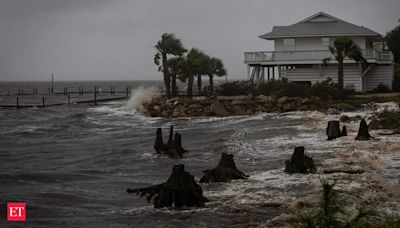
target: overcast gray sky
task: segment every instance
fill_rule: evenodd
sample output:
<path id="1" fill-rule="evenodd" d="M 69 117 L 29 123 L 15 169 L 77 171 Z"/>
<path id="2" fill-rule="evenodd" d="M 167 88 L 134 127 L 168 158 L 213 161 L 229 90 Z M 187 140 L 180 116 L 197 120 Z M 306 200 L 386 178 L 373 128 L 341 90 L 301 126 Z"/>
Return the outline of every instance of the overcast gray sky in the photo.
<path id="1" fill-rule="evenodd" d="M 160 79 L 161 75 L 153 63 L 155 51 L 152 47 L 164 32 L 175 33 L 183 42 L 186 48 L 196 47 L 201 49 L 211 56 L 222 58 L 228 70 L 230 78 L 245 78 L 246 67 L 243 63 L 243 51 L 272 50 L 272 43 L 258 38 L 257 36 L 270 31 L 274 25 L 287 25 L 295 23 L 316 13 L 322 11 L 358 25 L 366 26 L 379 33 L 384 34 L 399 24 L 400 13 L 400 0 L 247 0 L 37 0 L 0 0 L 0 80 L 48 80 L 52 71 L 57 79 L 70 80 L 111 80 Z"/>

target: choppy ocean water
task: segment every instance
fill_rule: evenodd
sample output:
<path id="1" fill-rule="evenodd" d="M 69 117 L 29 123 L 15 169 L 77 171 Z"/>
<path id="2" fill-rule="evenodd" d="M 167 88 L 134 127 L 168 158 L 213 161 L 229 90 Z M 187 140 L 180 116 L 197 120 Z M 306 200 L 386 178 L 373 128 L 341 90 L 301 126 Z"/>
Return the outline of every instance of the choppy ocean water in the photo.
<path id="1" fill-rule="evenodd" d="M 353 141 L 357 130 L 357 122 L 348 125 L 349 137 L 327 142 L 324 129 L 328 120 L 339 118 L 334 115 L 329 116 L 318 112 L 297 112 L 221 118 L 213 117 L 179 118 L 154 118 L 144 117 L 136 113 L 123 101 L 104 103 L 97 106 L 83 104 L 42 108 L 12 109 L 0 109 L 0 190 L 1 214 L 5 214 L 5 203 L 12 201 L 23 201 L 27 203 L 27 224 L 36 227 L 233 227 L 256 226 L 291 213 L 291 208 L 299 201 L 315 198 L 318 188 L 319 174 L 309 175 L 288 175 L 283 172 L 285 160 L 290 158 L 295 146 L 305 146 L 306 152 L 314 157 L 319 168 L 326 166 L 336 167 L 350 161 L 356 166 L 371 170 L 367 174 L 345 179 L 337 185 L 366 198 L 374 190 L 369 183 L 378 178 L 389 191 L 399 186 L 400 153 L 396 152 L 400 148 L 398 136 L 381 136 L 380 140 L 362 143 Z M 233 153 L 238 169 L 250 175 L 249 179 L 227 183 L 202 185 L 204 194 L 210 201 L 205 208 L 178 211 L 156 210 L 143 199 L 126 193 L 127 188 L 143 187 L 164 182 L 170 174 L 173 164 L 180 163 L 185 164 L 185 169 L 195 176 L 197 181 L 202 175 L 202 170 L 214 167 L 218 162 L 221 152 Z M 153 147 L 156 128 L 163 127 L 165 137 L 170 124 L 182 134 L 183 148 L 190 150 L 184 159 L 176 160 L 156 156 Z M 361 114 L 367 117 L 373 112 L 366 110 L 359 113 L 349 113 L 349 115 Z M 4 219 L 0 219 L 0 224 L 8 224 Z M 331 178 L 343 179 L 338 175 Z"/>

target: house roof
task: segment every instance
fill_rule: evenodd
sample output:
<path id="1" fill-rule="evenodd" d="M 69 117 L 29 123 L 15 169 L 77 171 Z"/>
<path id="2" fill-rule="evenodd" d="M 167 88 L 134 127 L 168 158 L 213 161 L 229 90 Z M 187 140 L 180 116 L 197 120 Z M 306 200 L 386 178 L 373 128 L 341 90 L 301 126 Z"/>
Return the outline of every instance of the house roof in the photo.
<path id="1" fill-rule="evenodd" d="M 260 36 L 259 37 L 263 39 L 268 39 L 270 40 L 278 38 L 300 37 L 331 36 L 370 36 L 381 37 L 380 34 L 368 28 L 362 26 L 358 26 L 342 20 L 327 14 L 323 12 L 320 12 L 299 22 L 292 25 L 286 26 L 274 26 L 271 32 Z"/>

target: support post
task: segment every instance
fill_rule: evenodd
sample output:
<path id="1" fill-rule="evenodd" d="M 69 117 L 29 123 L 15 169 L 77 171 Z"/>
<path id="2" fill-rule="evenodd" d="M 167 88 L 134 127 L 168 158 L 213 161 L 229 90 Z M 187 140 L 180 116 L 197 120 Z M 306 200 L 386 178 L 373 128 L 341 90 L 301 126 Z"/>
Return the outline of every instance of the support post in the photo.
<path id="1" fill-rule="evenodd" d="M 70 103 L 70 94 L 68 94 L 68 106 Z"/>
<path id="2" fill-rule="evenodd" d="M 273 66 L 272 69 L 272 80 L 276 79 L 275 78 L 275 66 Z"/>
<path id="3" fill-rule="evenodd" d="M 46 98 L 42 97 L 42 107 L 45 107 L 45 99 Z"/>
<path id="4" fill-rule="evenodd" d="M 19 97 L 17 95 L 16 100 L 16 108 L 19 108 Z"/>
<path id="5" fill-rule="evenodd" d="M 53 73 L 51 73 L 51 93 L 54 93 L 54 80 Z"/>
<path id="6" fill-rule="evenodd" d="M 97 88 L 95 85 L 94 90 L 94 105 L 97 105 Z"/>

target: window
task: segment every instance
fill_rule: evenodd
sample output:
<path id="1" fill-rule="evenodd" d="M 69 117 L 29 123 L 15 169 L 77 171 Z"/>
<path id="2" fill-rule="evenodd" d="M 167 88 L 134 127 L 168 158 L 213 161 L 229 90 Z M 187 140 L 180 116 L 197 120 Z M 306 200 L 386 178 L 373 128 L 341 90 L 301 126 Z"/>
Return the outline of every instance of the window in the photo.
<path id="1" fill-rule="evenodd" d="M 291 39 L 283 39 L 283 47 L 284 51 L 294 51 L 295 49 L 295 39 L 293 38 L 289 38 Z"/>
<path id="2" fill-rule="evenodd" d="M 330 43 L 330 41 L 329 37 L 323 37 L 322 40 L 322 47 L 329 47 Z"/>

